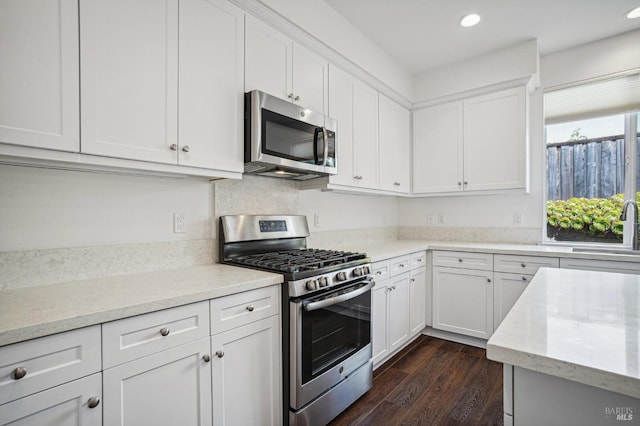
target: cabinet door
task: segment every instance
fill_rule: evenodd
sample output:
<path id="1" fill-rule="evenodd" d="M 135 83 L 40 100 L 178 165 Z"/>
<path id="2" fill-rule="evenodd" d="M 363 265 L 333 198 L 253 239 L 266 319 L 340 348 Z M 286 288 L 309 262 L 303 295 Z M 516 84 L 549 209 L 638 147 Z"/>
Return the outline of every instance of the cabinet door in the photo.
<path id="1" fill-rule="evenodd" d="M 410 184 L 410 112 L 383 95 L 379 95 L 379 189 L 401 193 L 408 193 Z"/>
<path id="2" fill-rule="evenodd" d="M 422 194 L 461 191 L 463 187 L 463 119 L 461 102 L 455 102 L 417 110 L 413 112 L 413 193 Z"/>
<path id="3" fill-rule="evenodd" d="M 439 267 L 434 267 L 433 278 L 433 311 L 434 317 L 433 324 L 434 328 L 475 337 L 488 339 L 493 332 L 493 272 L 475 270 Z"/>
<path id="4" fill-rule="evenodd" d="M 81 79 L 81 112 L 82 116 L 81 149 L 83 153 L 155 162 L 176 164 L 177 158 L 177 148 L 178 42 L 178 0 L 80 0 L 80 43 L 82 72 Z"/>
<path id="5" fill-rule="evenodd" d="M 282 33 L 254 18 L 247 15 L 245 19 L 246 26 L 245 33 L 245 91 L 248 92 L 256 89 L 286 100 L 292 92 L 292 41 Z"/>
<path id="6" fill-rule="evenodd" d="M 178 162 L 182 165 L 239 172 L 243 170 L 244 45 L 244 15 L 240 9 L 225 0 L 189 0 L 180 2 L 179 21 L 179 140 Z"/>
<path id="7" fill-rule="evenodd" d="M 295 103 L 315 111 L 325 114 L 328 108 L 327 102 L 328 94 L 328 61 L 302 46 L 294 42 L 293 47 L 293 55 L 292 84 Z"/>
<path id="8" fill-rule="evenodd" d="M 356 177 L 357 185 L 364 188 L 377 189 L 378 181 L 378 93 L 364 84 L 356 82 L 354 86 L 353 107 L 353 128 L 354 158 L 354 169 Z"/>
<path id="9" fill-rule="evenodd" d="M 409 308 L 410 316 L 410 335 L 413 336 L 421 332 L 426 325 L 426 295 L 427 279 L 426 268 L 422 267 L 422 268 L 412 270 L 410 274 L 410 287 L 409 298 L 410 304 Z"/>
<path id="10" fill-rule="evenodd" d="M 211 364 L 202 359 L 204 355 L 210 355 L 209 337 L 108 369 L 103 372 L 104 408 L 104 425 L 123 425 L 126 420 L 126 425 L 204 425 L 211 424 L 212 409 L 211 400 Z"/>
<path id="11" fill-rule="evenodd" d="M 281 356 L 282 350 L 280 334 L 280 316 L 273 316 L 211 337 L 213 373 L 213 425 L 279 425 L 283 422 L 281 409 L 282 393 Z"/>
<path id="12" fill-rule="evenodd" d="M 376 284 L 372 292 L 372 361 L 375 366 L 389 354 L 388 325 L 388 279 L 376 279 Z"/>
<path id="13" fill-rule="evenodd" d="M 516 88 L 464 100 L 464 170 L 465 190 L 517 189 L 526 187 L 527 140 L 526 135 L 526 97 L 524 88 Z"/>
<path id="14" fill-rule="evenodd" d="M 0 425 L 27 426 L 54 425 L 59 426 L 98 426 L 102 424 L 102 390 L 101 375 L 97 373 L 53 388 L 45 391 L 34 394 L 0 406 Z"/>
<path id="15" fill-rule="evenodd" d="M 330 65 L 329 72 L 329 107 L 328 114 L 338 122 L 337 126 L 336 141 L 338 174 L 329 177 L 331 183 L 352 186 L 357 182 L 354 179 L 355 173 L 354 169 L 353 116 L 353 95 L 354 79 L 349 75 L 333 65 Z"/>
<path id="16" fill-rule="evenodd" d="M 494 330 L 496 329 L 510 310 L 525 289 L 532 277 L 531 275 L 522 274 L 500 273 L 494 273 Z"/>
<path id="17" fill-rule="evenodd" d="M 42 148 L 70 151 L 79 151 L 79 63 L 78 40 L 78 4 L 75 0 L 45 1 L 15 0 L 3 0 L 0 4 L 0 57 L 3 63 L 0 72 L 0 142 Z"/>
<path id="18" fill-rule="evenodd" d="M 409 338 L 410 317 L 409 308 L 409 299 L 410 295 L 409 280 L 409 272 L 390 278 L 388 295 L 389 311 L 388 319 L 389 323 L 389 352 L 391 353 L 403 345 Z"/>

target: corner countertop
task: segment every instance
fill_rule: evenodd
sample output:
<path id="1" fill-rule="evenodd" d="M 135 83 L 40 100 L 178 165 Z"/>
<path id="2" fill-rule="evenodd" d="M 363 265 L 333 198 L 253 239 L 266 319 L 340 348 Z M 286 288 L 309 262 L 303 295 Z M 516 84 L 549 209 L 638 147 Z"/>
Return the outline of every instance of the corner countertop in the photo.
<path id="1" fill-rule="evenodd" d="M 487 357 L 492 360 L 543 373 L 634 397 L 640 399 L 640 276 L 614 273 L 541 268 L 501 324 L 487 343 Z"/>
<path id="2" fill-rule="evenodd" d="M 135 315 L 224 296 L 231 294 L 282 283 L 283 275 L 219 264 L 207 265 L 86 280 L 4 291 L 0 292 L 0 346 Z"/>

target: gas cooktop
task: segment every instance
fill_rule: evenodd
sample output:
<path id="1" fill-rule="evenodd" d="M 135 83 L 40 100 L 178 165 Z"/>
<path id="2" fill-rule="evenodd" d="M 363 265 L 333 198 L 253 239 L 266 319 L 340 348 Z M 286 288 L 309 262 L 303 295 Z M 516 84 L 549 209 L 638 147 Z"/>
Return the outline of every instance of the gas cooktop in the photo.
<path id="1" fill-rule="evenodd" d="M 321 271 L 336 265 L 344 266 L 356 261 L 368 258 L 366 254 L 354 252 L 333 250 L 317 249 L 296 249 L 237 256 L 230 260 L 232 263 L 285 273 L 295 274 L 313 271 Z"/>

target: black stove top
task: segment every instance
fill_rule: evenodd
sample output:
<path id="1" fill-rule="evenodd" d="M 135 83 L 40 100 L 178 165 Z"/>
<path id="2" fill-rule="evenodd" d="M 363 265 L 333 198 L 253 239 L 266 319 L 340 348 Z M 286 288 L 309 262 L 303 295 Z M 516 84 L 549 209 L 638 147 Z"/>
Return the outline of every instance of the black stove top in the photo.
<path id="1" fill-rule="evenodd" d="M 321 273 L 328 268 L 351 264 L 352 262 L 366 259 L 366 254 L 362 253 L 344 251 L 317 249 L 295 249 L 236 256 L 229 260 L 231 263 L 253 267 L 271 271 L 292 274 L 315 272 Z"/>

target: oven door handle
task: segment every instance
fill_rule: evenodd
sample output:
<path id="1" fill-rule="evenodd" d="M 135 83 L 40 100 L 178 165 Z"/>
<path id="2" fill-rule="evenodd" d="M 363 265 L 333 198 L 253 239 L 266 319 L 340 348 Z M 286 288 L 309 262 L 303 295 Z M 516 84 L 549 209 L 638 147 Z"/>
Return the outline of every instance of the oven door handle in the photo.
<path id="1" fill-rule="evenodd" d="M 365 293 L 371 289 L 375 286 L 375 282 L 372 280 L 370 280 L 369 284 L 348 293 L 342 294 L 338 296 L 332 298 L 310 303 L 303 304 L 303 308 L 307 311 L 312 311 L 316 310 L 337 304 L 349 300 Z"/>

